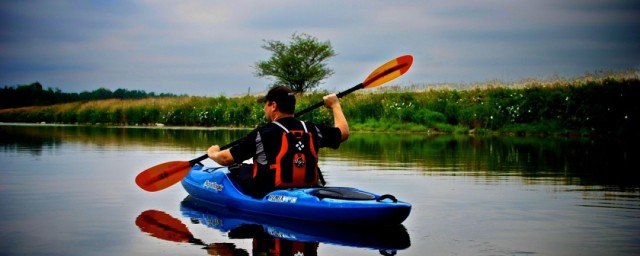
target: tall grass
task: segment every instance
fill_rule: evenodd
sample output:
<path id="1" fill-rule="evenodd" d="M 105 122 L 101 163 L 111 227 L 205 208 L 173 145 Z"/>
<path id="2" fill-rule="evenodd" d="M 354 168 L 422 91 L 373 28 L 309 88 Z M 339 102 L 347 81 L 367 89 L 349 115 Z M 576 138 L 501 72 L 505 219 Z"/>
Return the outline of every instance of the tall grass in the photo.
<path id="1" fill-rule="evenodd" d="M 7 122 L 38 122 L 61 123 L 98 124 L 125 125 L 148 125 L 163 124 L 181 126 L 253 126 L 260 122 L 263 115 L 262 106 L 255 102 L 255 97 L 244 97 L 231 99 L 224 97 L 209 98 L 203 97 L 188 97 L 155 98 L 134 100 L 125 100 L 115 99 L 61 104 L 49 106 L 20 108 L 0 110 L 0 121 Z"/>
<path id="2" fill-rule="evenodd" d="M 610 78 L 567 81 L 545 82 L 530 81 L 522 84 L 508 86 L 492 83 L 474 86 L 468 90 L 442 86 L 417 88 L 409 91 L 394 89 L 370 92 L 364 91 L 345 97 L 341 101 L 345 113 L 353 130 L 393 132 L 399 131 L 456 133 L 471 132 L 500 132 L 522 134 L 561 134 L 615 136 L 637 136 L 640 109 L 640 80 L 636 78 Z M 36 122 L 125 125 L 154 125 L 159 123 L 174 126 L 200 126 L 253 127 L 265 122 L 262 105 L 256 102 L 256 96 L 230 98 L 224 97 L 185 97 L 143 99 L 139 100 L 107 100 L 69 103 L 50 106 L 20 108 L 0 110 L 0 122 Z M 304 115 L 302 119 L 328 124 L 332 123 L 332 114 L 323 108 Z M 299 96 L 297 110 L 301 109 L 321 101 L 326 92 L 315 92 Z"/>

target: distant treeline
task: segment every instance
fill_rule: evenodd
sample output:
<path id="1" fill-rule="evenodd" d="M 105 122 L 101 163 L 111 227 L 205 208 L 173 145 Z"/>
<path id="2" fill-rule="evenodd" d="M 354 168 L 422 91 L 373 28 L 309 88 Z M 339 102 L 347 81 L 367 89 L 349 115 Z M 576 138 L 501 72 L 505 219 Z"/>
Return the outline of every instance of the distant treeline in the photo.
<path id="1" fill-rule="evenodd" d="M 169 93 L 156 94 L 152 92 L 148 93 L 142 90 L 136 90 L 118 89 L 114 91 L 104 88 L 100 88 L 93 91 L 86 91 L 78 93 L 66 93 L 57 88 L 52 88 L 44 89 L 42 85 L 38 81 L 27 85 L 5 86 L 0 89 L 0 109 L 21 107 L 26 106 L 38 106 L 80 101 L 100 100 L 109 99 L 139 99 L 157 97 L 176 97 L 177 95 Z"/>
<path id="2" fill-rule="evenodd" d="M 466 89 L 459 89 L 443 86 L 407 91 L 395 91 L 391 86 L 357 92 L 341 99 L 342 108 L 353 131 L 452 133 L 491 133 L 495 132 L 524 135 L 592 136 L 626 138 L 640 136 L 640 80 L 636 78 L 606 78 L 604 79 L 546 82 L 534 81 L 516 85 L 485 84 Z M 78 124 L 147 125 L 226 127 L 252 127 L 265 123 L 263 106 L 256 102 L 257 95 L 240 97 L 183 97 L 121 100 L 121 99 L 68 103 L 49 106 L 29 107 L 0 110 L 0 122 L 36 122 Z M 329 124 L 333 122 L 331 113 L 322 108 L 304 115 L 300 119 Z M 299 110 L 321 101 L 326 92 L 306 93 L 299 97 L 297 106 Z"/>

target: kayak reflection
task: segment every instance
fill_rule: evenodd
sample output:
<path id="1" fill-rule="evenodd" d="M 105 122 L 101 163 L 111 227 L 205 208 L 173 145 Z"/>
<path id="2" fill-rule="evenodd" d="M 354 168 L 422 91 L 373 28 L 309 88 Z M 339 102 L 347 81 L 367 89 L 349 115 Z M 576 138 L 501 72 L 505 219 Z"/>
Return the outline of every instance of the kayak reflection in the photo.
<path id="1" fill-rule="evenodd" d="M 300 221 L 289 219 L 281 219 L 238 211 L 200 201 L 188 195 L 182 202 L 180 208 L 183 216 L 190 218 L 192 223 L 201 224 L 218 230 L 225 233 L 232 239 L 253 239 L 253 255 L 265 252 L 269 255 L 302 255 L 317 255 L 317 247 L 322 243 L 379 250 L 382 255 L 393 255 L 396 251 L 405 249 L 410 246 L 410 237 L 403 225 L 388 226 L 384 225 L 377 226 L 373 225 L 365 227 L 359 226 L 335 225 L 305 221 Z"/>
<path id="2" fill-rule="evenodd" d="M 225 233 L 231 239 L 253 239 L 253 255 L 317 255 L 318 246 L 322 243 L 379 250 L 382 255 L 394 255 L 398 250 L 407 249 L 410 245 L 410 238 L 403 225 L 393 226 L 370 227 L 354 226 L 339 226 L 291 220 L 277 220 L 263 216 L 235 212 L 229 209 L 215 206 L 197 200 L 189 196 L 181 202 L 181 211 L 184 216 L 190 218 L 192 223 L 205 225 Z M 237 247 L 232 243 L 205 243 L 201 239 L 195 238 L 183 222 L 167 213 L 153 209 L 142 212 L 136 219 L 135 223 L 142 231 L 154 237 L 167 241 L 200 245 L 211 255 L 250 255 L 247 251 Z"/>

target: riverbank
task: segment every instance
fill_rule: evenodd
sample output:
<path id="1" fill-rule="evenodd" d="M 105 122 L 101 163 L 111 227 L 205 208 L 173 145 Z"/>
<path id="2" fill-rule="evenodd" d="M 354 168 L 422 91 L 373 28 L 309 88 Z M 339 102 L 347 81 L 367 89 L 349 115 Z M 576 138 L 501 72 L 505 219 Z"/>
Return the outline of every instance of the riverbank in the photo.
<path id="1" fill-rule="evenodd" d="M 636 78 L 616 78 L 608 77 L 601 79 L 585 79 L 570 81 L 540 82 L 533 81 L 515 85 L 505 85 L 493 83 L 472 86 L 467 89 L 459 89 L 449 86 L 425 87 L 415 87 L 410 90 L 396 90 L 395 86 L 387 89 L 360 92 L 341 99 L 343 109 L 353 131 L 362 132 L 403 132 L 436 134 L 449 133 L 530 135 L 581 136 L 612 136 L 617 137 L 634 136 L 639 127 L 640 80 Z M 256 102 L 257 96 L 248 95 L 241 97 L 181 97 L 128 100 L 108 100 L 77 102 L 46 106 L 28 107 L 0 110 L 0 122 L 107 125 L 124 126 L 143 126 L 251 128 L 265 122 L 261 104 Z M 325 109 L 317 109 L 300 118 L 329 125 L 332 121 L 332 115 Z M 297 109 L 301 109 L 321 101 L 326 92 L 312 92 L 299 97 Z"/>

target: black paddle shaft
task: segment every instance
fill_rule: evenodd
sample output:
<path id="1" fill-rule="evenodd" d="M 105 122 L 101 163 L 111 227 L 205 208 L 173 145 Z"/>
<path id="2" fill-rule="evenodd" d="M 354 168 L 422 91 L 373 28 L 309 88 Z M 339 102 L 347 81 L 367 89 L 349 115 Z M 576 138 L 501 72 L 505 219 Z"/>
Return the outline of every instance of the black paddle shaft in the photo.
<path id="1" fill-rule="evenodd" d="M 297 117 L 303 115 L 324 105 L 324 101 L 315 104 L 305 109 L 294 114 Z M 349 89 L 339 93 L 337 95 L 338 98 L 341 98 L 357 90 L 364 88 L 364 85 L 361 83 Z"/>

